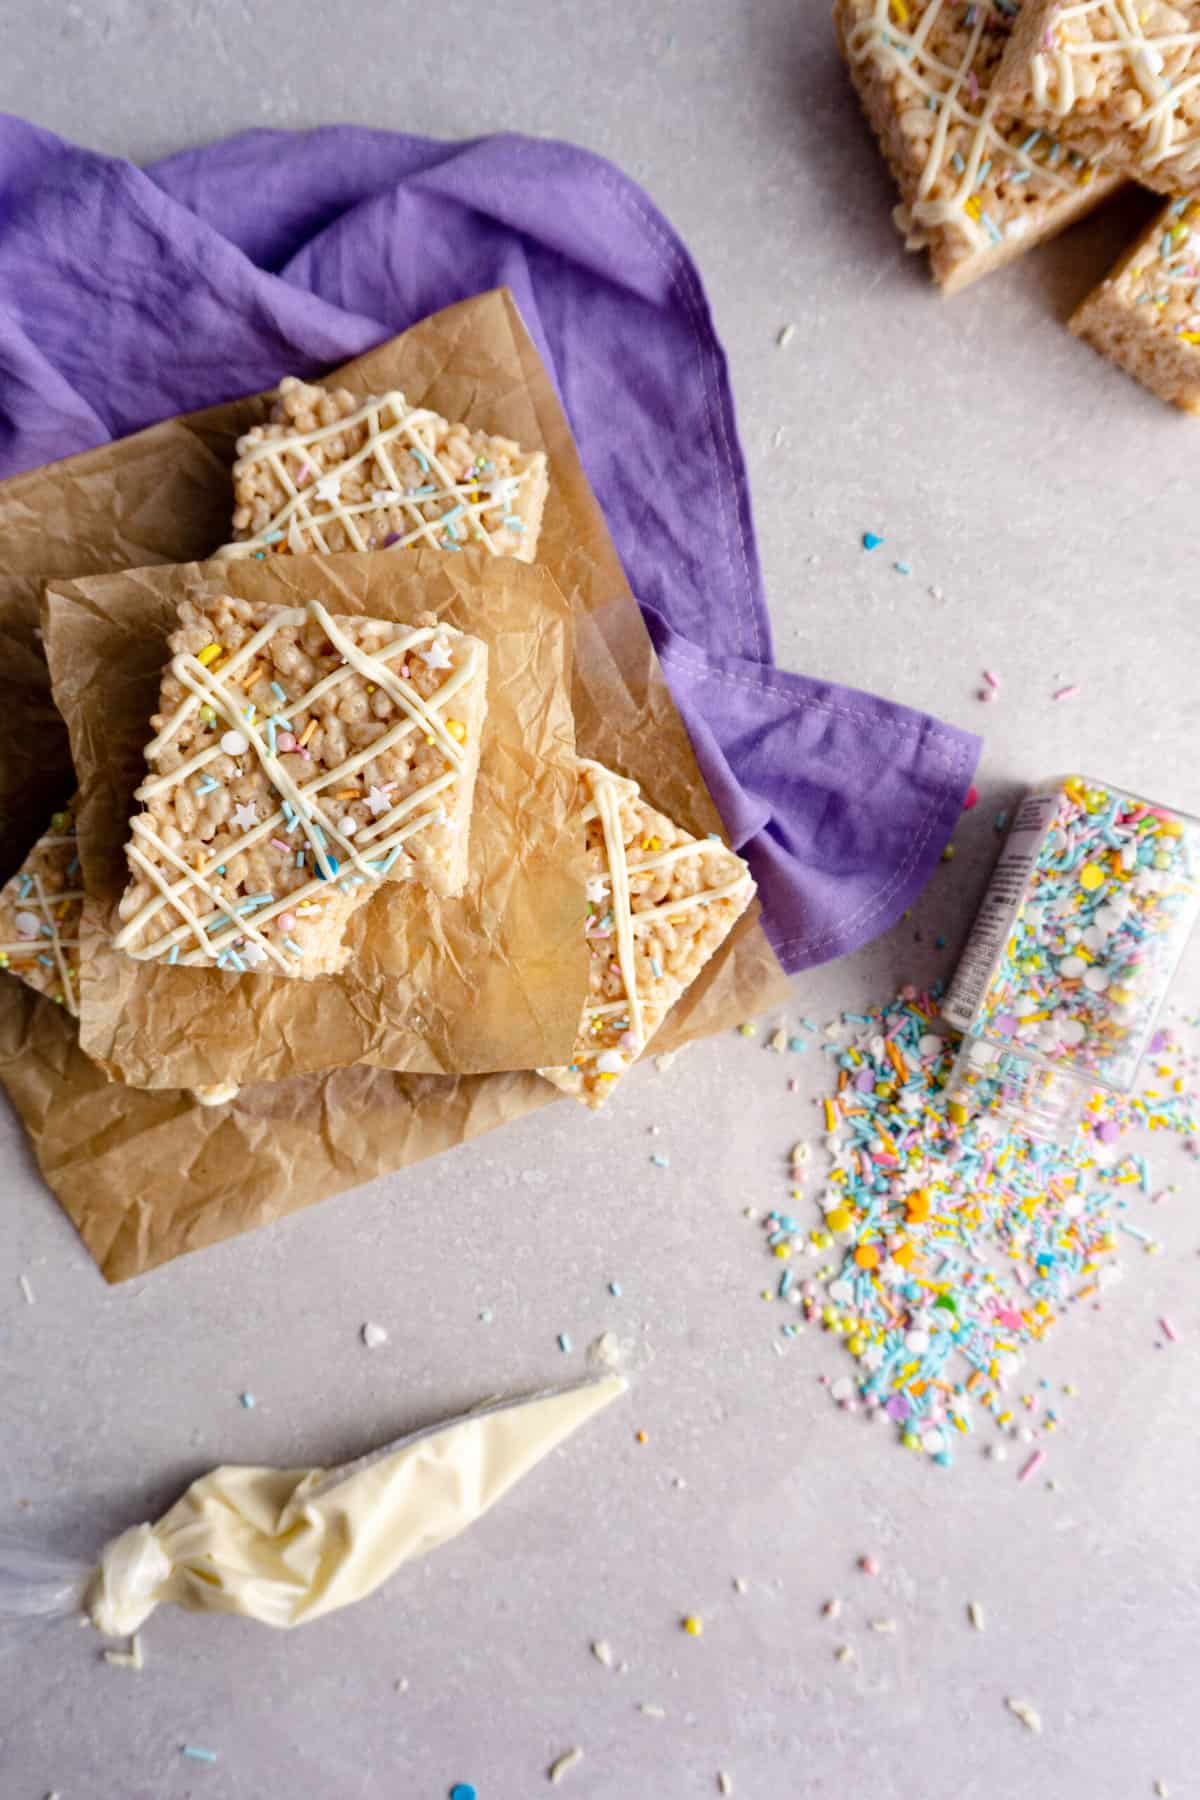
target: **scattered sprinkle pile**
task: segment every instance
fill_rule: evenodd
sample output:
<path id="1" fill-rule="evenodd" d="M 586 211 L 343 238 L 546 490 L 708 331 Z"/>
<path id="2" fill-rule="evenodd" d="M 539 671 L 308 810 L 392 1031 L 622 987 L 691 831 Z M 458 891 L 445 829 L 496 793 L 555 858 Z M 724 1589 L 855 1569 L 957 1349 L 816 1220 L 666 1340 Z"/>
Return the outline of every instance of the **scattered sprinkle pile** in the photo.
<path id="1" fill-rule="evenodd" d="M 994 1116 L 952 1120 L 945 1092 L 957 1044 L 937 1033 L 935 997 L 908 987 L 876 1014 L 844 1014 L 823 1045 L 836 1075 L 834 1090 L 821 1104 L 829 1168 L 818 1201 L 823 1217 L 816 1229 L 778 1208 L 764 1218 L 767 1250 L 783 1268 L 764 1298 L 779 1301 L 842 1339 L 857 1368 L 828 1385 L 842 1409 L 890 1419 L 906 1447 L 949 1467 L 957 1440 L 975 1431 L 974 1409 L 988 1411 L 997 1427 L 1029 1445 L 1063 1424 L 1043 1382 L 1010 1394 L 1028 1353 L 1068 1309 L 1090 1301 L 1119 1278 L 1118 1245 L 1128 1235 L 1153 1254 L 1157 1241 L 1126 1217 L 1130 1196 L 1152 1192 L 1147 1160 L 1119 1143 L 1135 1127 L 1183 1134 L 1190 1152 L 1200 1155 L 1198 1111 L 1178 1069 L 1187 1065 L 1169 1032 L 1159 1032 L 1148 1085 L 1131 1098 L 1093 1095 L 1076 1141 L 1069 1149 L 1032 1141 Z M 800 1200 L 814 1161 L 812 1145 L 801 1143 L 791 1153 L 792 1199 Z M 1044 1453 L 1037 1449 L 1021 1467 L 1025 1480 L 1040 1467 Z M 789 1338 L 805 1328 L 795 1313 L 781 1329 Z M 812 1273 L 794 1268 L 800 1257 L 813 1258 Z"/>

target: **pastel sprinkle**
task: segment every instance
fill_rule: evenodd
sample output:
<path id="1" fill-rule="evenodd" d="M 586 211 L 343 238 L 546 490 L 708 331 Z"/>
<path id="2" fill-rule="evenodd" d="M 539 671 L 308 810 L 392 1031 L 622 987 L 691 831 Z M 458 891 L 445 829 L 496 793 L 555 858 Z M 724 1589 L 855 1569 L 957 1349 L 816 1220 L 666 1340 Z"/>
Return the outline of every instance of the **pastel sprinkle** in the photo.
<path id="1" fill-rule="evenodd" d="M 557 1785 L 583 1760 L 584 1752 L 579 1746 L 570 1749 L 556 1759 L 550 1766 L 547 1772 L 548 1779 L 552 1785 Z"/>
<path id="2" fill-rule="evenodd" d="M 1075 684 L 1068 684 L 1055 691 L 1052 697 L 1055 702 L 1065 701 L 1077 697 L 1081 691 L 1080 687 Z"/>
<path id="3" fill-rule="evenodd" d="M 1018 1481 L 1022 1483 L 1029 1481 L 1046 1460 L 1046 1453 L 1038 1448 L 1027 1460 L 1019 1472 Z"/>
<path id="4" fill-rule="evenodd" d="M 202 1747 L 190 1745 L 182 1745 L 181 1750 L 182 1756 L 190 1760 L 214 1765 L 218 1760 L 218 1753 Z"/>
<path id="5" fill-rule="evenodd" d="M 1159 1323 L 1164 1336 L 1167 1340 L 1174 1343 L 1180 1341 L 1178 1332 L 1169 1319 L 1164 1316 L 1160 1318 Z"/>
<path id="6" fill-rule="evenodd" d="M 862 535 L 862 545 L 865 550 L 872 551 L 881 546 L 885 541 L 883 537 L 871 531 L 865 531 Z"/>
<path id="7" fill-rule="evenodd" d="M 251 1410 L 256 1406 L 256 1398 L 252 1392 L 247 1391 L 240 1394 L 240 1403 L 244 1409 Z"/>
<path id="8" fill-rule="evenodd" d="M 565 1332 L 559 1334 L 557 1340 L 560 1351 L 565 1354 L 569 1354 L 572 1350 L 572 1341 L 569 1335 Z"/>

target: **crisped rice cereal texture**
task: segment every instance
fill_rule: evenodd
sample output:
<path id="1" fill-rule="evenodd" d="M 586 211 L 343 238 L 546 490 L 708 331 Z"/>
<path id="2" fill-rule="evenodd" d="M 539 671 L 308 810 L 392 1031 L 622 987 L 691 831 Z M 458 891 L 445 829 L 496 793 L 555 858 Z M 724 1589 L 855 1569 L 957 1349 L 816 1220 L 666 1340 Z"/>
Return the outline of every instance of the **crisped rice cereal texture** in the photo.
<path id="1" fill-rule="evenodd" d="M 1059 0 L 1024 0 L 996 78 L 995 90 L 1003 104 L 1018 104 L 1028 121 L 1055 133 L 1085 156 L 1103 156 L 1109 166 L 1164 194 L 1188 195 L 1200 185 L 1200 0 L 1082 0 L 1065 5 Z"/>
<path id="2" fill-rule="evenodd" d="M 1200 415 L 1200 201 L 1170 203 L 1100 285 L 1082 303 L 1070 321 L 1072 331 L 1162 399 L 1184 411 Z"/>
<path id="3" fill-rule="evenodd" d="M 1012 111 L 999 111 L 990 92 L 1012 22 L 995 0 L 980 0 L 968 7 L 955 0 L 835 0 L 834 17 L 839 41 L 865 113 L 877 137 L 902 196 L 894 217 L 910 251 L 928 247 L 933 276 L 946 294 L 954 293 L 1068 226 L 1118 187 L 1122 177 L 1071 152 L 1045 132 L 1031 131 L 1019 109 L 1020 94 L 1012 96 Z"/>
<path id="4" fill-rule="evenodd" d="M 543 452 L 524 452 L 515 441 L 454 423 L 425 408 L 411 408 L 398 391 L 363 402 L 344 389 L 330 390 L 289 377 L 281 382 L 269 421 L 240 438 L 234 472 L 234 540 L 221 555 L 287 554 L 433 546 L 453 553 L 476 543 L 491 552 L 534 562 L 547 488 L 547 460 Z"/>
<path id="5" fill-rule="evenodd" d="M 585 926 L 590 952 L 589 995 L 571 1065 L 540 1072 L 557 1087 L 595 1109 L 605 1102 L 622 1073 L 637 1059 L 671 1009 L 726 938 L 756 892 L 747 864 L 717 839 L 696 839 L 643 801 L 637 785 L 594 763 L 584 762 L 580 771 L 591 801 L 585 809 L 589 878 Z M 642 1010 L 640 1044 L 620 949 L 618 882 L 601 799 L 607 790 L 613 827 L 628 876 L 629 910 L 633 923 L 633 981 Z"/>
<path id="6" fill-rule="evenodd" d="M 148 748 L 149 776 L 137 793 L 144 810 L 131 821 L 130 884 L 121 901 L 117 946 L 135 956 L 170 957 L 172 935 L 181 962 L 304 976 L 337 971 L 346 960 L 344 926 L 381 880 L 416 877 L 442 896 L 460 893 L 466 876 L 470 817 L 486 701 L 486 646 L 427 617 L 410 625 L 363 616 L 331 616 L 311 601 L 306 609 L 285 609 L 221 595 L 182 603 L 152 729 L 161 736 Z M 287 800 L 288 786 L 302 790 L 314 812 L 306 824 Z M 347 645 L 373 659 L 374 681 L 342 654 Z M 168 900 L 144 916 L 167 885 L 195 917 Z M 378 670 L 410 700 L 407 708 L 381 685 Z M 248 735 L 247 712 L 268 757 L 258 755 Z M 189 880 L 181 864 L 203 874 L 207 892 Z M 219 685 L 220 702 L 203 679 L 206 669 Z"/>
<path id="7" fill-rule="evenodd" d="M 85 896 L 75 837 L 74 802 L 53 816 L 46 833 L 39 838 L 14 876 L 0 890 L 0 968 L 6 968 L 36 991 L 63 1006 L 73 1017 L 78 1015 L 79 926 Z"/>

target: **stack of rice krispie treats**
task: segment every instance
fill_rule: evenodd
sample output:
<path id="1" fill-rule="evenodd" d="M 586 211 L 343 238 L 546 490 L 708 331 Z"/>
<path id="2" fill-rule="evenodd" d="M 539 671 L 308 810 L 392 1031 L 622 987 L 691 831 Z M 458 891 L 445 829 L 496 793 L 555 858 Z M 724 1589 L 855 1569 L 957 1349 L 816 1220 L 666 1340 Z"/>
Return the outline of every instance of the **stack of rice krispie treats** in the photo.
<path id="1" fill-rule="evenodd" d="M 125 851 L 129 879 L 113 925 L 112 947 L 137 961 L 215 970 L 247 981 L 308 979 L 344 970 L 352 953 L 346 927 L 383 882 L 416 881 L 441 901 L 461 896 L 467 882 L 477 774 L 489 695 L 486 643 L 427 614 L 405 621 L 333 612 L 314 598 L 283 606 L 220 593 L 183 600 L 170 634 Z M 546 455 L 409 405 L 399 391 L 364 399 L 290 378 L 281 383 L 267 420 L 238 442 L 231 540 L 219 554 L 226 559 L 430 547 L 535 561 L 549 479 Z M 603 1102 L 737 923 L 756 892 L 747 864 L 716 838 L 697 839 L 652 807 L 623 775 L 580 758 L 578 812 L 591 872 L 579 899 L 579 928 L 590 950 L 590 991 L 570 1066 L 541 1071 L 555 1086 L 593 1107 Z M 71 802 L 0 893 L 0 965 L 78 1017 L 83 994 L 81 921 L 86 898 Z M 199 1105 L 232 1105 L 239 1091 L 232 1081 L 192 1092 Z"/>
<path id="2" fill-rule="evenodd" d="M 909 249 L 928 248 L 934 278 L 950 294 L 1060 231 L 1131 179 L 1168 198 L 1163 212 L 1071 320 L 1072 329 L 1157 394 L 1184 410 L 1200 412 L 1200 235 L 1193 240 L 1200 214 L 1200 0 L 1170 5 L 1150 0 L 834 0 L 835 27 L 853 82 L 901 192 L 895 218 Z"/>

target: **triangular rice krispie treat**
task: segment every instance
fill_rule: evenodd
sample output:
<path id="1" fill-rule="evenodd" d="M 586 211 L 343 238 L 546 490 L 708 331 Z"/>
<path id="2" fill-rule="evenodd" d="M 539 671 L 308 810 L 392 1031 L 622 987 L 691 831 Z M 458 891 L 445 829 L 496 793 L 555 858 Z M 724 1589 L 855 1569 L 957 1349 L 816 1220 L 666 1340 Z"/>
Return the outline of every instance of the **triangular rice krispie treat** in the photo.
<path id="1" fill-rule="evenodd" d="M 428 547 L 454 552 L 476 543 L 492 554 L 534 561 L 547 487 L 547 462 L 543 452 L 524 452 L 514 441 L 452 423 L 426 408 L 412 408 L 398 390 L 360 401 L 344 389 L 330 390 L 289 377 L 281 382 L 270 422 L 241 437 L 234 469 L 234 539 L 219 555 L 238 556 Z"/>
<path id="2" fill-rule="evenodd" d="M 77 851 L 73 804 L 52 816 L 49 830 L 36 842 L 18 872 L 0 889 L 0 964 L 40 993 L 60 1004 L 73 1016 L 78 1016 L 79 925 L 85 896 Z"/>
<path id="3" fill-rule="evenodd" d="M 469 824 L 486 701 L 487 651 L 482 641 L 427 619 L 412 625 L 365 616 L 333 616 L 318 602 L 287 609 L 221 595 L 182 603 L 146 756 L 152 772 L 135 794 L 144 809 L 132 819 L 127 853 L 131 875 L 114 944 L 136 958 L 298 976 L 337 971 L 349 953 L 342 941 L 348 919 L 382 880 L 415 877 L 443 897 L 461 893 L 467 870 Z"/>
<path id="4" fill-rule="evenodd" d="M 1013 20 L 1011 0 L 835 0 L 834 15 L 839 39 L 862 104 L 900 188 L 902 203 L 893 215 L 910 251 L 928 247 L 935 278 L 946 293 L 954 292 L 1069 225 L 1118 186 L 1123 177 L 1065 148 L 1053 136 L 1025 124 L 1018 92 L 1001 109 L 991 91 Z"/>
<path id="5" fill-rule="evenodd" d="M 1070 320 L 1070 329 L 1160 397 L 1190 414 L 1200 414 L 1200 200 L 1177 199 L 1167 205 L 1099 286 L 1088 295 Z"/>
<path id="6" fill-rule="evenodd" d="M 696 839 L 644 802 L 637 785 L 590 761 L 580 763 L 589 796 L 584 811 L 591 878 L 588 883 L 586 932 L 591 953 L 590 992 L 570 1066 L 540 1071 L 556 1086 L 594 1108 L 604 1103 L 617 1079 L 641 1054 L 668 1012 L 730 933 L 756 891 L 746 863 L 716 838 Z"/>
<path id="7" fill-rule="evenodd" d="M 1007 105 L 1009 95 L 1019 96 L 1024 118 L 1057 134 L 1084 155 L 1102 155 L 1107 165 L 1162 193 L 1191 195 L 1200 183 L 1200 0 L 1071 0 L 1023 0 L 997 75 L 995 91 Z"/>

